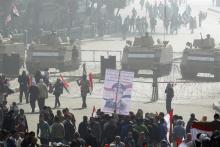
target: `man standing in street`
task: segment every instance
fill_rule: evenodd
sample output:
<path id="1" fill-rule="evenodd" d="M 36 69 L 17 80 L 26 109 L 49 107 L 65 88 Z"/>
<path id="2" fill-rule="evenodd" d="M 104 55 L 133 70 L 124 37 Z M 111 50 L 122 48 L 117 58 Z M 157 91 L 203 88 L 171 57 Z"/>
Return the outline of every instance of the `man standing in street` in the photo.
<path id="1" fill-rule="evenodd" d="M 82 101 L 83 101 L 82 108 L 86 108 L 87 107 L 86 100 L 87 94 L 88 94 L 90 90 L 89 89 L 89 81 L 87 80 L 87 76 L 84 74 L 81 80 L 77 80 L 77 84 L 79 85 L 81 89 L 81 93 Z"/>
<path id="2" fill-rule="evenodd" d="M 61 94 L 63 94 L 63 88 L 64 86 L 62 81 L 58 78 L 56 82 L 53 87 L 54 88 L 54 92 L 53 93 L 55 96 L 55 104 L 54 108 L 58 107 L 56 106 L 60 107 L 61 103 L 60 105 L 60 100 L 59 99 Z"/>
<path id="3" fill-rule="evenodd" d="M 32 79 L 32 84 L 29 89 L 30 97 L 30 103 L 32 111 L 33 114 L 35 111 L 35 104 L 37 99 L 38 99 L 39 92 L 38 85 L 37 87 L 36 83 L 34 79 Z"/>
<path id="4" fill-rule="evenodd" d="M 40 79 L 40 82 L 38 84 L 39 95 L 38 96 L 38 101 L 39 109 L 42 110 L 45 105 L 45 99 L 48 98 L 48 90 L 46 85 L 44 84 L 43 79 Z"/>
<path id="5" fill-rule="evenodd" d="M 65 131 L 64 136 L 64 142 L 67 144 L 71 142 L 73 140 L 75 131 L 76 130 L 75 126 L 76 125 L 72 123 L 71 120 L 72 116 L 69 114 L 67 114 L 66 118 L 63 122 L 64 128 L 64 133 Z"/>
<path id="6" fill-rule="evenodd" d="M 173 147 L 178 147 L 181 142 L 185 137 L 186 133 L 185 129 L 183 125 L 184 125 L 183 121 L 179 120 L 178 119 L 177 124 L 174 128 L 173 131 Z"/>
<path id="7" fill-rule="evenodd" d="M 168 83 L 165 91 L 166 95 L 166 109 L 168 114 L 172 109 L 171 106 L 172 99 L 174 96 L 174 92 L 173 87 L 171 83 Z"/>
<path id="8" fill-rule="evenodd" d="M 44 116 L 40 116 L 40 119 L 38 124 L 37 125 L 37 135 L 40 140 L 41 144 L 43 145 L 47 145 L 47 146 L 49 145 L 50 131 L 49 124 L 44 120 Z"/>
<path id="9" fill-rule="evenodd" d="M 83 109 L 87 107 L 86 100 L 87 94 L 90 93 L 91 95 L 90 90 L 90 83 L 88 79 L 87 81 L 87 76 L 86 65 L 84 62 L 83 67 L 83 74 L 81 79 L 77 80 L 78 87 L 79 86 L 80 86 L 82 101 L 83 101 L 82 108 Z"/>
<path id="10" fill-rule="evenodd" d="M 20 83 L 20 87 L 19 90 L 20 88 L 20 93 L 19 98 L 21 104 L 22 102 L 23 92 L 25 95 L 26 103 L 28 103 L 28 86 L 29 78 L 24 70 L 22 73 L 22 75 L 19 75 L 18 79 L 19 85 Z"/>
<path id="11" fill-rule="evenodd" d="M 51 127 L 51 131 L 50 133 L 51 137 L 51 141 L 54 143 L 58 143 L 61 142 L 62 144 L 65 134 L 65 132 L 63 124 L 62 124 L 57 116 L 54 117 L 54 122 Z"/>

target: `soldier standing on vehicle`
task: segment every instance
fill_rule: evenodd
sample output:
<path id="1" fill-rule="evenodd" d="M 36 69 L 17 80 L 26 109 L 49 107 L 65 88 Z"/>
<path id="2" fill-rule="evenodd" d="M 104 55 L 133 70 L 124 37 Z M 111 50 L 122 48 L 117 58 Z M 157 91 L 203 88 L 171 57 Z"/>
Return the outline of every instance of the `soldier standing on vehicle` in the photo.
<path id="1" fill-rule="evenodd" d="M 196 27 L 197 26 L 196 17 L 194 17 L 190 16 L 189 29 L 190 27 L 191 33 L 192 35 L 194 32 L 194 30 Z"/>
<path id="2" fill-rule="evenodd" d="M 203 15 L 202 11 L 200 11 L 198 16 L 199 18 L 199 27 L 203 26 L 202 25 L 202 19 Z"/>
<path id="3" fill-rule="evenodd" d="M 215 42 L 214 38 L 211 37 L 210 34 L 205 35 L 208 37 L 206 39 L 209 47 L 214 48 L 215 46 Z"/>
<path id="4" fill-rule="evenodd" d="M 19 99 L 20 101 L 18 102 L 22 103 L 23 92 L 25 95 L 26 103 L 28 103 L 28 86 L 29 78 L 25 71 L 24 70 L 20 76 L 19 74 L 18 80 L 20 87 L 19 88 L 20 92 Z"/>
<path id="5" fill-rule="evenodd" d="M 155 27 L 157 23 L 157 21 L 154 17 L 150 17 L 150 23 L 151 33 L 155 33 Z"/>

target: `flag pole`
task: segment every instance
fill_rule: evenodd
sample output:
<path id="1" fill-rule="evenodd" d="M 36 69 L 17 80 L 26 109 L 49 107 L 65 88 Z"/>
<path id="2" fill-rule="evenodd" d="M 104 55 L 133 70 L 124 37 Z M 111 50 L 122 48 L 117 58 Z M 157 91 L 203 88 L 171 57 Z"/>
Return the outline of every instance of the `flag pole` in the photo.
<path id="1" fill-rule="evenodd" d="M 121 70 L 119 70 L 119 74 L 117 84 L 116 98 L 115 105 L 115 109 L 114 113 L 116 114 L 117 110 L 117 106 L 118 92 L 119 88 L 118 85 L 119 87 L 119 82 L 120 78 Z"/>
<path id="2" fill-rule="evenodd" d="M 166 7 L 167 3 L 166 0 L 164 0 L 164 36 L 163 37 L 165 38 L 163 38 L 165 42 L 166 32 L 166 27 L 165 29 L 166 25 L 166 20 L 167 22 L 166 18 L 167 20 Z"/>

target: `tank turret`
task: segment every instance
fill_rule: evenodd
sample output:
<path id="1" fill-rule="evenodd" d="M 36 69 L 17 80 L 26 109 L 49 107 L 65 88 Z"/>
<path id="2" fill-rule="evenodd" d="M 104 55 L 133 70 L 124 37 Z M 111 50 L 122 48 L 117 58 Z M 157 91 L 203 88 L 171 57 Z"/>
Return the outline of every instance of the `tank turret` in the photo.
<path id="1" fill-rule="evenodd" d="M 154 41 L 152 37 L 153 36 L 143 36 L 145 37 L 135 38 L 133 45 L 133 46 L 146 47 L 152 47 L 154 45 Z"/>

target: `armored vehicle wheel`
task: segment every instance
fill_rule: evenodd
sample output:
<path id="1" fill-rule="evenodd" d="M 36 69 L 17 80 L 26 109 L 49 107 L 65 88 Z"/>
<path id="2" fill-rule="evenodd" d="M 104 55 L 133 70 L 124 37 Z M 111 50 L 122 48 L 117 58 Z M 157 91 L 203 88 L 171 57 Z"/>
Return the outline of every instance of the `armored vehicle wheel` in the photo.
<path id="1" fill-rule="evenodd" d="M 75 65 L 74 63 L 72 68 L 75 70 L 79 69 L 80 65 L 81 64 L 76 63 Z"/>
<path id="2" fill-rule="evenodd" d="M 196 72 L 188 71 L 184 69 L 181 69 L 181 74 L 183 79 L 192 79 L 196 77 L 197 73 Z"/>
<path id="3" fill-rule="evenodd" d="M 122 70 L 128 70 L 128 65 L 122 64 L 121 66 Z"/>
<path id="4" fill-rule="evenodd" d="M 35 74 L 37 70 L 38 69 L 31 68 L 27 68 L 27 71 L 32 74 Z"/>
<path id="5" fill-rule="evenodd" d="M 28 65 L 27 64 L 27 68 L 26 66 L 28 72 L 32 74 L 36 74 L 35 73 L 37 69 L 35 67 Z"/>
<path id="6" fill-rule="evenodd" d="M 62 72 L 66 71 L 66 66 L 63 65 L 65 64 L 60 64 L 58 65 L 58 69 L 61 73 Z"/>
<path id="7" fill-rule="evenodd" d="M 137 77 L 139 76 L 138 71 L 139 70 L 131 70 L 129 71 L 134 72 L 134 76 Z"/>
<path id="8" fill-rule="evenodd" d="M 214 75 L 214 77 L 216 81 L 220 81 L 220 70 L 215 70 Z"/>

